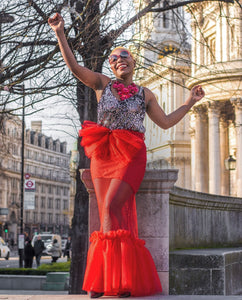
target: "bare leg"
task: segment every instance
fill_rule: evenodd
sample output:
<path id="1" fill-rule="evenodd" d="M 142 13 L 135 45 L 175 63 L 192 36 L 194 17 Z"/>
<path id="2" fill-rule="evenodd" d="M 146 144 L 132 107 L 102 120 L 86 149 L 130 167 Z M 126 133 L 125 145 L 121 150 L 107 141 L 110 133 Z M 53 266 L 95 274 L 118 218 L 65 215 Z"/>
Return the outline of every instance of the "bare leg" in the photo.
<path id="1" fill-rule="evenodd" d="M 104 200 L 108 190 L 111 180 L 112 179 L 106 178 L 97 178 L 95 179 L 94 180 L 94 184 L 95 192 L 97 200 L 99 212 L 100 222 L 102 218 L 102 216 L 103 206 Z"/>
<path id="2" fill-rule="evenodd" d="M 105 233 L 111 230 L 112 230 L 112 215 L 115 217 L 119 224 L 119 227 L 121 224 L 121 220 L 122 216 L 121 214 L 121 210 L 126 201 L 132 196 L 133 192 L 133 191 L 129 184 L 118 179 L 112 179 L 111 181 L 105 197 L 103 205 L 102 216 L 103 232 Z"/>

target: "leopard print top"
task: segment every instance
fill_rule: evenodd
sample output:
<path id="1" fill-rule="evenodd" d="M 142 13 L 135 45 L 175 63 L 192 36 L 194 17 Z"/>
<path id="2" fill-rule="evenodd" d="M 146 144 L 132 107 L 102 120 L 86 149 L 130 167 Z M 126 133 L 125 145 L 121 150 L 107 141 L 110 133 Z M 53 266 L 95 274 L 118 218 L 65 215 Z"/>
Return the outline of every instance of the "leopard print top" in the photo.
<path id="1" fill-rule="evenodd" d="M 112 130 L 115 129 L 123 129 L 137 131 L 145 134 L 145 128 L 143 124 L 146 109 L 145 108 L 145 100 L 143 94 L 143 87 L 140 87 L 138 93 L 125 100 L 120 100 L 112 94 L 111 88 L 112 82 L 109 82 L 104 90 L 101 98 L 98 104 L 98 119 L 97 123 L 102 126 L 106 127 Z"/>

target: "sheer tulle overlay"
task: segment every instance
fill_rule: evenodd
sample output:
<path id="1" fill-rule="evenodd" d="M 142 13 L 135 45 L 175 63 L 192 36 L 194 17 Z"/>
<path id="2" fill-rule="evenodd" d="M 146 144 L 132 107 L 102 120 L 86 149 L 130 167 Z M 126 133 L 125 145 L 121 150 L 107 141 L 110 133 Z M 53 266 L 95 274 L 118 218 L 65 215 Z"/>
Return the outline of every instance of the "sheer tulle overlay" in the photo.
<path id="1" fill-rule="evenodd" d="M 79 133 L 82 138 L 81 145 L 84 147 L 86 155 L 91 159 L 91 173 L 96 193 L 101 224 L 100 231 L 95 231 L 91 236 L 90 240 L 91 244 L 88 253 L 87 264 L 83 287 L 84 290 L 89 291 L 101 292 L 107 295 L 117 295 L 126 292 L 130 292 L 132 296 L 142 296 L 160 293 L 162 289 L 156 269 L 152 258 L 148 250 L 145 246 L 145 241 L 138 239 L 137 219 L 135 199 L 135 194 L 138 190 L 144 175 L 146 163 L 146 150 L 144 142 L 144 136 L 142 133 L 119 129 L 113 130 L 100 126 L 95 123 L 89 121 L 85 121 Z M 108 183 L 114 178 L 128 184 L 132 189 L 131 195 L 125 199 L 121 209 L 116 213 L 111 214 L 111 230 L 103 234 L 103 224 L 104 217 L 103 200 L 107 192 Z M 98 177 L 98 188 L 95 184 Z"/>

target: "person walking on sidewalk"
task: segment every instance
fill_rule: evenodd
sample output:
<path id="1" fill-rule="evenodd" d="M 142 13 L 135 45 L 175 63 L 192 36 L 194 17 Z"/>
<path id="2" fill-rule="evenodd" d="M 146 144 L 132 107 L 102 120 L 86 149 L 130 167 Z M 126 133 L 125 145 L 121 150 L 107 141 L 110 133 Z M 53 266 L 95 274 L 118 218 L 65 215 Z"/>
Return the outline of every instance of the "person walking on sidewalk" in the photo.
<path id="1" fill-rule="evenodd" d="M 43 241 L 42 240 L 40 235 L 38 235 L 37 239 L 34 244 L 34 249 L 36 260 L 37 267 L 41 266 L 40 265 L 40 261 L 42 254 L 43 250 L 45 250 L 45 246 Z"/>
<path id="2" fill-rule="evenodd" d="M 64 257 L 67 256 L 67 261 L 71 260 L 70 259 L 71 249 L 71 237 L 69 236 L 65 246 L 64 255 Z"/>
<path id="3" fill-rule="evenodd" d="M 34 258 L 35 252 L 33 246 L 31 244 L 31 240 L 28 240 L 25 245 L 24 248 L 24 262 L 25 268 L 32 268 L 33 260 L 33 256 Z"/>
<path id="4" fill-rule="evenodd" d="M 52 261 L 50 262 L 54 263 L 57 262 L 58 258 L 60 258 L 62 253 L 60 244 L 58 243 L 57 239 L 54 239 L 52 246 L 49 251 L 50 252 L 52 257 Z"/>

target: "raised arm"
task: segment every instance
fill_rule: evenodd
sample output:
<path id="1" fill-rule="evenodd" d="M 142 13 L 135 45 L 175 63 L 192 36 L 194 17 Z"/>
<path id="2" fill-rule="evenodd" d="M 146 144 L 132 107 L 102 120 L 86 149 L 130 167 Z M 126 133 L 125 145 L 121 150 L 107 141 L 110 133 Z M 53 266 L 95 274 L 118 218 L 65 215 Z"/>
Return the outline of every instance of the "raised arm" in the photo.
<path id="1" fill-rule="evenodd" d="M 157 101 L 154 95 L 150 90 L 146 89 L 145 90 L 145 96 L 147 100 L 147 113 L 151 120 L 155 123 L 160 127 L 164 129 L 167 129 L 177 124 L 185 115 L 195 103 L 203 98 L 205 94 L 201 86 L 194 86 L 190 92 L 189 96 L 183 105 L 182 105 L 177 109 L 168 115 L 166 115 L 162 109 L 157 102 Z"/>
<path id="2" fill-rule="evenodd" d="M 55 33 L 57 37 L 60 49 L 63 57 L 68 67 L 75 76 L 87 86 L 95 90 L 102 90 L 110 80 L 107 76 L 101 74 L 90 70 L 78 64 L 73 53 L 72 52 L 68 44 L 66 37 L 64 33 L 64 21 L 62 17 L 59 13 L 56 13 L 54 17 L 48 19 L 48 23 Z"/>

